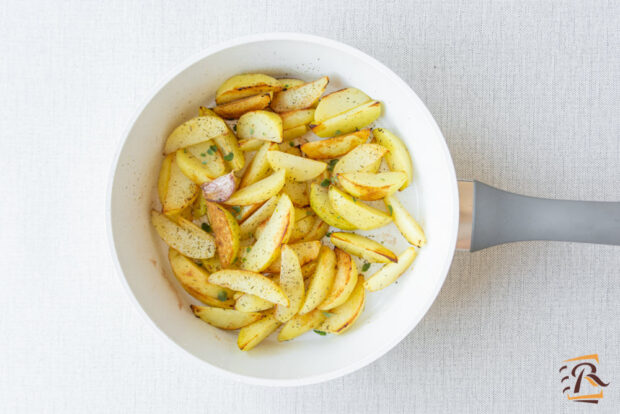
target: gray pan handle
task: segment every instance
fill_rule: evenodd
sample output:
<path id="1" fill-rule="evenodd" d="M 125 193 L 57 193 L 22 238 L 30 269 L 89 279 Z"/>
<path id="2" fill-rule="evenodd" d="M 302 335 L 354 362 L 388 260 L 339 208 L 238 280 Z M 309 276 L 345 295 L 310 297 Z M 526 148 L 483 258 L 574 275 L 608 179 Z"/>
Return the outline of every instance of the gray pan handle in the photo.
<path id="1" fill-rule="evenodd" d="M 473 197 L 470 252 L 505 243 L 534 240 L 563 241 L 620 245 L 620 202 L 579 201 L 546 199 L 525 196 L 500 190 L 474 180 L 473 185 Z"/>

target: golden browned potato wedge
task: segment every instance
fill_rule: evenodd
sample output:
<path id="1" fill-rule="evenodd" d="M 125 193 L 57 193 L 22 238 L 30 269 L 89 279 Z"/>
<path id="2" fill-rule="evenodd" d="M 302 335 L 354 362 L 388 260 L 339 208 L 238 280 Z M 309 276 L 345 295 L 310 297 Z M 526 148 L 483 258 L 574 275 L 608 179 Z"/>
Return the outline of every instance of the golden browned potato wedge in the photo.
<path id="1" fill-rule="evenodd" d="M 202 306 L 190 305 L 190 307 L 196 317 L 211 325 L 224 330 L 236 330 L 248 325 L 261 319 L 264 315 L 257 313 L 246 313 L 233 309 L 224 309 L 208 306 Z"/>
<path id="2" fill-rule="evenodd" d="M 228 267 L 234 261 L 239 251 L 239 236 L 240 232 L 238 223 L 229 211 L 214 202 L 207 201 L 207 214 L 209 222 L 215 236 L 216 248 L 222 267 Z"/>
<path id="3" fill-rule="evenodd" d="M 240 139 L 259 139 L 265 141 L 282 142 L 282 121 L 278 114 L 272 112 L 261 110 L 248 112 L 241 116 L 237 124 L 237 134 Z"/>
<path id="4" fill-rule="evenodd" d="M 346 218 L 353 225 L 362 230 L 368 230 L 382 227 L 388 224 L 392 221 L 392 217 L 388 214 L 353 198 L 336 187 L 332 186 L 329 190 L 329 201 L 332 209 L 341 216 Z"/>
<path id="5" fill-rule="evenodd" d="M 372 100 L 370 97 L 360 90 L 356 88 L 346 88 L 331 93 L 322 97 L 317 106 L 313 122 L 317 124 L 341 114 Z"/>
<path id="6" fill-rule="evenodd" d="M 177 127 L 173 131 L 168 137 L 165 144 L 164 149 L 165 154 L 176 152 L 178 149 L 183 148 L 206 141 L 220 135 L 227 133 L 228 129 L 227 125 L 221 118 L 212 116 L 203 116 L 190 119 Z"/>
<path id="7" fill-rule="evenodd" d="M 426 238 L 423 230 L 416 220 L 411 216 L 400 202 L 394 195 L 387 196 L 384 201 L 388 210 L 392 212 L 392 216 L 395 224 L 405 239 L 411 244 L 418 247 L 423 246 L 426 242 Z"/>
<path id="8" fill-rule="evenodd" d="M 282 244 L 286 244 L 291 234 L 294 223 L 294 207 L 287 195 L 281 195 L 273 214 L 269 219 L 264 229 L 258 237 L 256 242 L 249 252 L 245 255 L 242 264 L 242 268 L 254 271 L 262 271 L 268 267 L 276 258 L 279 253 L 279 248 Z"/>
<path id="9" fill-rule="evenodd" d="M 274 315 L 277 320 L 281 322 L 286 322 L 292 318 L 299 310 L 304 300 L 304 280 L 302 275 L 300 262 L 294 250 L 286 244 L 281 248 L 281 268 L 279 280 L 279 284 L 289 300 L 289 305 L 285 306 L 277 304 Z"/>
<path id="10" fill-rule="evenodd" d="M 403 190 L 410 184 L 413 177 L 413 169 L 411 157 L 408 150 L 403 141 L 391 132 L 382 128 L 378 128 L 373 131 L 373 135 L 377 143 L 387 148 L 388 152 L 385 156 L 386 161 L 391 171 L 399 171 L 406 174 L 406 180 L 400 188 L 400 190 Z"/>
<path id="11" fill-rule="evenodd" d="M 287 178 L 299 182 L 310 180 L 316 177 L 326 170 L 327 166 L 324 162 L 317 161 L 289 154 L 279 151 L 270 151 L 267 155 L 268 162 L 274 171 L 280 171 L 285 170 Z"/>
<path id="12" fill-rule="evenodd" d="M 197 299 L 211 306 L 230 308 L 235 304 L 232 298 L 233 292 L 227 288 L 207 282 L 209 274 L 192 260 L 182 255 L 177 251 L 173 249 L 169 249 L 169 261 L 174 274 L 181 285 L 188 293 Z"/>
<path id="13" fill-rule="evenodd" d="M 258 273 L 246 270 L 224 269 L 214 273 L 209 276 L 209 282 L 241 292 L 252 294 L 273 303 L 287 306 L 290 302 L 280 287 L 270 279 Z"/>
<path id="14" fill-rule="evenodd" d="M 236 75 L 226 80 L 217 90 L 215 99 L 217 104 L 219 105 L 247 97 L 281 90 L 280 82 L 272 77 L 262 74 L 243 74 Z"/>
<path id="15" fill-rule="evenodd" d="M 313 275 L 316 269 L 318 262 L 319 261 L 315 260 L 311 262 L 306 264 L 301 267 L 303 277 L 306 279 Z"/>
<path id="16" fill-rule="evenodd" d="M 340 249 L 336 248 L 335 250 L 337 265 L 336 273 L 330 292 L 326 298 L 317 308 L 321 310 L 328 310 L 340 305 L 346 301 L 356 285 L 358 273 L 356 264 L 355 263 L 349 254 Z"/>
<path id="17" fill-rule="evenodd" d="M 303 315 L 296 315 L 291 319 L 285 323 L 278 335 L 278 340 L 283 341 L 290 340 L 295 338 L 310 330 L 317 328 L 325 321 L 326 317 L 322 311 L 315 309 L 315 310 Z"/>
<path id="18" fill-rule="evenodd" d="M 214 255 L 214 257 L 207 259 L 201 259 L 201 263 L 203 268 L 209 273 L 213 273 L 222 269 L 222 267 L 218 257 Z"/>
<path id="19" fill-rule="evenodd" d="M 312 311 L 328 297 L 332 287 L 336 273 L 337 260 L 334 251 L 323 245 L 320 251 L 315 272 L 310 278 L 308 287 L 304 302 L 299 312 L 301 314 L 306 314 Z"/>
<path id="20" fill-rule="evenodd" d="M 247 112 L 257 110 L 261 110 L 268 107 L 271 101 L 271 93 L 266 93 L 258 95 L 252 96 L 233 101 L 214 107 L 213 110 L 216 114 L 226 119 L 236 119 L 238 118 Z"/>
<path id="21" fill-rule="evenodd" d="M 198 112 L 198 116 L 217 116 L 217 115 L 212 109 L 202 106 L 200 106 Z"/>
<path id="22" fill-rule="evenodd" d="M 363 128 L 369 125 L 377 119 L 381 114 L 381 110 L 382 106 L 380 101 L 371 101 L 334 117 L 328 119 L 318 124 L 311 124 L 310 127 L 315 134 L 321 137 L 327 137 L 349 133 Z"/>
<path id="23" fill-rule="evenodd" d="M 320 97 L 323 93 L 330 79 L 326 76 L 315 81 L 289 88 L 280 92 L 276 93 L 271 103 L 271 108 L 276 112 L 285 112 L 300 109 L 310 108 Z"/>
<path id="24" fill-rule="evenodd" d="M 193 145 L 177 151 L 177 160 L 180 164 L 183 161 L 188 165 L 184 168 L 179 164 L 185 174 L 191 178 L 190 174 L 193 169 L 198 171 L 194 174 L 198 177 L 202 177 L 198 180 L 193 180 L 197 183 L 200 184 L 225 174 L 226 170 L 226 165 L 214 140 L 208 140 L 197 144 Z M 191 161 L 181 160 L 181 156 Z"/>
<path id="25" fill-rule="evenodd" d="M 375 241 L 363 236 L 353 233 L 336 232 L 331 234 L 330 239 L 333 244 L 346 252 L 362 258 L 371 263 L 382 263 L 397 262 L 397 256 L 392 251 Z"/>
<path id="26" fill-rule="evenodd" d="M 158 189 L 162 198 L 162 211 L 168 216 L 172 216 L 176 215 L 193 203 L 197 196 L 200 188 L 184 174 L 179 167 L 175 157 L 173 153 L 170 161 L 165 161 L 162 166 L 162 170 L 160 174 L 158 185 Z M 167 178 L 167 183 L 163 181 Z"/>
<path id="27" fill-rule="evenodd" d="M 227 133 L 217 136 L 213 138 L 222 155 L 225 162 L 229 169 L 235 171 L 243 169 L 245 162 L 245 157 L 243 153 L 239 148 L 237 139 L 232 131 L 228 130 Z"/>
<path id="28" fill-rule="evenodd" d="M 307 241 L 320 240 L 325 236 L 329 229 L 329 225 L 322 220 L 318 216 L 312 228 L 300 241 Z"/>
<path id="29" fill-rule="evenodd" d="M 237 212 L 233 205 L 233 214 L 238 222 L 242 223 L 244 221 L 249 217 L 259 208 L 265 203 L 263 202 L 248 205 L 240 206 L 240 210 Z"/>
<path id="30" fill-rule="evenodd" d="M 278 151 L 282 152 L 296 156 L 302 156 L 301 150 L 296 146 L 294 141 L 288 141 L 290 142 L 285 142 L 278 144 Z"/>
<path id="31" fill-rule="evenodd" d="M 325 332 L 337 334 L 341 334 L 350 328 L 360 315 L 364 308 L 365 300 L 365 291 L 363 285 L 364 281 L 364 277 L 360 275 L 357 279 L 357 283 L 353 291 L 346 302 L 339 306 L 330 310 L 331 317 L 330 315 L 318 329 Z"/>
<path id="32" fill-rule="evenodd" d="M 299 79 L 289 78 L 280 78 L 282 79 L 277 79 L 279 83 L 283 90 L 293 87 L 302 85 L 306 83 L 305 81 Z"/>
<path id="33" fill-rule="evenodd" d="M 328 191 L 327 187 L 326 187 L 321 184 L 311 183 L 310 202 L 311 207 L 318 217 L 329 225 L 345 230 L 355 230 L 357 227 L 352 224 L 333 209 L 329 200 Z"/>
<path id="34" fill-rule="evenodd" d="M 245 220 L 244 220 L 240 226 L 240 238 L 245 239 L 251 237 L 260 224 L 265 221 L 271 216 L 275 209 L 278 202 L 278 196 L 273 196 L 268 200 L 253 213 Z"/>
<path id="35" fill-rule="evenodd" d="M 294 139 L 300 137 L 308 132 L 309 130 L 308 126 L 304 125 L 299 126 L 288 129 L 283 130 L 283 141 L 285 142 L 289 142 Z"/>
<path id="36" fill-rule="evenodd" d="M 299 241 L 305 236 L 313 229 L 316 219 L 313 212 L 312 216 L 307 216 L 300 220 L 295 222 L 295 225 L 290 238 L 288 242 L 293 243 Z"/>
<path id="37" fill-rule="evenodd" d="M 236 206 L 244 206 L 263 202 L 277 194 L 283 188 L 285 181 L 285 169 L 272 174 L 269 176 L 246 187 L 240 189 L 232 195 L 229 199 L 225 201 L 225 204 Z"/>
<path id="38" fill-rule="evenodd" d="M 246 187 L 264 178 L 269 174 L 270 166 L 267 156 L 267 152 L 277 150 L 278 146 L 274 143 L 262 141 L 263 143 L 243 175 L 240 186 L 241 188 Z"/>
<path id="39" fill-rule="evenodd" d="M 194 202 L 192 206 L 192 219 L 199 219 L 203 217 L 206 213 L 206 201 L 204 197 L 200 191 L 199 194 Z"/>
<path id="40" fill-rule="evenodd" d="M 154 209 L 151 213 L 152 224 L 159 235 L 170 247 L 177 250 L 184 255 L 196 259 L 204 259 L 213 257 L 215 250 L 215 243 L 213 237 L 183 217 L 179 217 L 178 224 L 174 222 Z"/>
<path id="41" fill-rule="evenodd" d="M 406 180 L 406 174 L 401 172 L 365 173 L 359 172 L 357 173 L 341 173 L 336 175 L 338 182 L 343 189 L 351 195 L 357 198 L 368 201 L 377 200 L 381 199 L 396 192 Z"/>
<path id="42" fill-rule="evenodd" d="M 378 291 L 388 286 L 399 278 L 409 267 L 413 262 L 417 254 L 417 252 L 414 247 L 410 247 L 398 256 L 398 263 L 390 263 L 385 265 L 364 282 L 364 287 L 370 291 Z"/>
<path id="43" fill-rule="evenodd" d="M 380 166 L 382 158 L 388 150 L 384 147 L 376 144 L 361 144 L 348 153 L 337 162 L 333 169 L 333 174 L 335 175 L 345 173 L 363 172 L 376 173 Z"/>
<path id="44" fill-rule="evenodd" d="M 249 351 L 276 330 L 281 324 L 280 322 L 276 320 L 273 314 L 270 314 L 251 324 L 242 328 L 241 329 L 238 336 L 237 344 L 240 350 L 245 351 Z"/>
<path id="45" fill-rule="evenodd" d="M 298 109 L 300 110 L 295 110 L 281 113 L 279 114 L 282 120 L 282 125 L 284 130 L 307 125 L 313 121 L 315 109 Z"/>
<path id="46" fill-rule="evenodd" d="M 320 241 L 311 241 L 307 242 L 301 242 L 287 245 L 296 254 L 301 266 L 314 260 L 318 257 L 321 245 Z M 275 273 L 280 272 L 281 264 L 280 257 L 277 257 L 267 268 L 265 271 L 269 273 Z"/>
<path id="47" fill-rule="evenodd" d="M 300 207 L 308 206 L 310 202 L 309 192 L 307 183 L 299 182 L 292 181 L 287 179 L 282 189 L 283 193 L 288 195 L 291 200 L 295 206 Z"/>
<path id="48" fill-rule="evenodd" d="M 243 293 L 237 298 L 234 306 L 236 310 L 243 312 L 258 312 L 270 309 L 274 307 L 274 304 L 259 297 L 251 294 Z"/>
<path id="49" fill-rule="evenodd" d="M 257 139 L 242 139 L 244 140 L 239 140 L 238 143 L 240 150 L 246 152 L 250 152 L 259 150 L 261 146 L 265 143 L 265 141 Z"/>
<path id="50" fill-rule="evenodd" d="M 340 157 L 351 151 L 356 147 L 366 142 L 370 134 L 370 129 L 362 129 L 362 130 L 328 139 L 315 141 L 306 143 L 301 146 L 301 150 L 309 157 L 315 159 L 331 159 Z"/>
<path id="51" fill-rule="evenodd" d="M 168 154 L 164 159 L 161 166 L 159 175 L 158 180 L 158 193 L 160 201 L 163 204 L 166 198 L 167 191 L 170 178 L 171 168 L 175 158 L 175 154 Z"/>

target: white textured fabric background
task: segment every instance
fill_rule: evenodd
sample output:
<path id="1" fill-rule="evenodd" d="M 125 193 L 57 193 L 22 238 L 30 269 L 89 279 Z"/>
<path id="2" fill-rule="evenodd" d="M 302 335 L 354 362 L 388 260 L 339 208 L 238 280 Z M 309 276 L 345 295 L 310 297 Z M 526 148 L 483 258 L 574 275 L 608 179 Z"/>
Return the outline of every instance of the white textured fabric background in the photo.
<path id="1" fill-rule="evenodd" d="M 0 261 L 3 271 L 0 290 L 0 412 L 139 412 L 381 413 L 444 412 L 456 413 L 618 412 L 620 405 L 620 248 L 562 243 L 523 243 L 496 247 L 475 254 L 458 253 L 439 298 L 417 328 L 389 354 L 361 371 L 325 384 L 293 389 L 273 389 L 242 385 L 211 374 L 159 338 L 134 311 L 114 272 L 105 237 L 104 209 L 106 185 L 112 158 L 127 122 L 153 86 L 178 63 L 207 46 L 234 36 L 267 31 L 304 31 L 346 42 L 378 58 L 405 79 L 426 103 L 445 134 L 460 178 L 475 178 L 504 189 L 536 196 L 601 200 L 620 200 L 619 3 L 615 1 L 357 1 L 270 2 L 242 1 L 149 2 L 111 1 L 4 1 L 0 9 L 0 130 L 1 144 Z M 598 352 L 602 379 L 612 382 L 598 407 L 568 402 L 562 394 L 558 370 L 563 359 Z"/>

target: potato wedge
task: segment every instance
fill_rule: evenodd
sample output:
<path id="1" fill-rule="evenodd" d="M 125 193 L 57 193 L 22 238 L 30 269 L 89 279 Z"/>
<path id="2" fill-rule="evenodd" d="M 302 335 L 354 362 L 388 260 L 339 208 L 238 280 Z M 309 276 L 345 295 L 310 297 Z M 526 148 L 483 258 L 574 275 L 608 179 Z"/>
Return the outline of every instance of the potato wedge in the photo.
<path id="1" fill-rule="evenodd" d="M 181 148 L 183 148 L 206 141 L 220 135 L 227 133 L 228 129 L 227 125 L 221 118 L 212 116 L 204 116 L 191 119 L 176 127 L 166 140 L 164 147 L 164 153 L 167 154 L 174 152 Z"/>
<path id="2" fill-rule="evenodd" d="M 278 151 L 292 155 L 301 157 L 302 155 L 301 150 L 297 147 L 293 141 L 288 141 L 290 142 L 285 142 L 278 144 Z"/>
<path id="3" fill-rule="evenodd" d="M 166 198 L 167 191 L 170 178 L 171 167 L 176 155 L 174 153 L 166 156 L 164 159 L 160 168 L 160 171 L 158 179 L 158 193 L 160 201 L 163 204 Z"/>
<path id="4" fill-rule="evenodd" d="M 199 187 L 185 175 L 179 167 L 174 153 L 169 166 L 169 172 L 164 171 L 160 172 L 160 176 L 159 189 L 165 190 L 165 196 L 162 202 L 162 211 L 168 216 L 176 215 L 193 203 L 197 196 L 199 191 Z M 168 177 L 168 181 L 165 185 L 162 180 Z M 162 167 L 167 169 L 167 162 Z"/>
<path id="5" fill-rule="evenodd" d="M 304 126 L 309 124 L 313 121 L 315 109 L 298 109 L 300 110 L 295 110 L 281 113 L 279 114 L 282 120 L 282 124 L 283 130 L 291 129 L 300 126 Z"/>
<path id="6" fill-rule="evenodd" d="M 211 109 L 204 106 L 200 106 L 198 112 L 198 116 L 217 116 L 217 114 Z"/>
<path id="7" fill-rule="evenodd" d="M 333 169 L 333 174 L 335 175 L 345 173 L 365 172 L 372 173 L 376 173 L 380 166 L 382 158 L 388 151 L 385 147 L 375 144 L 361 144 L 348 153 L 337 162 Z"/>
<path id="8" fill-rule="evenodd" d="M 297 86 L 302 85 L 306 83 L 305 81 L 299 79 L 289 78 L 280 78 L 282 79 L 277 79 L 279 83 L 283 90 Z"/>
<path id="9" fill-rule="evenodd" d="M 399 171 L 406 174 L 406 180 L 400 188 L 401 191 L 405 189 L 411 182 L 413 177 L 413 167 L 411 157 L 407 148 L 403 141 L 393 133 L 383 128 L 377 128 L 373 131 L 373 135 L 377 143 L 388 149 L 388 152 L 385 156 L 386 161 L 391 171 Z"/>
<path id="10" fill-rule="evenodd" d="M 170 247 L 177 250 L 184 255 L 196 259 L 204 259 L 212 257 L 215 253 L 215 243 L 213 237 L 189 221 L 181 217 L 179 219 L 179 224 L 175 223 L 165 216 L 154 210 L 151 213 L 152 224 L 159 235 Z"/>
<path id="11" fill-rule="evenodd" d="M 245 261 L 242 261 L 242 268 L 259 272 L 267 268 L 276 258 L 279 253 L 280 246 L 287 243 L 294 225 L 294 207 L 287 195 L 281 195 L 277 205 L 266 226 L 257 239 L 256 243 L 252 247 L 250 252 L 244 256 Z"/>
<path id="12" fill-rule="evenodd" d="M 328 139 L 315 141 L 306 143 L 301 146 L 301 150 L 309 157 L 315 159 L 331 159 L 340 157 L 348 153 L 358 146 L 366 142 L 370 134 L 370 129 L 362 129 L 362 130 Z"/>
<path id="13" fill-rule="evenodd" d="M 329 200 L 328 189 L 319 184 L 315 183 L 311 184 L 310 199 L 310 203 L 311 207 L 318 217 L 329 225 L 345 230 L 355 230 L 357 227 L 352 224 L 333 209 Z"/>
<path id="14" fill-rule="evenodd" d="M 337 264 L 336 273 L 330 292 L 323 302 L 317 306 L 318 309 L 323 310 L 328 310 L 338 306 L 346 301 L 356 285 L 358 273 L 357 267 L 351 256 L 347 253 L 336 247 L 335 252 Z"/>
<path id="15" fill-rule="evenodd" d="M 289 243 L 293 243 L 299 241 L 310 232 L 313 228 L 316 219 L 313 212 L 312 216 L 307 216 L 300 220 L 295 222 L 295 225 L 291 234 L 289 241 Z"/>
<path id="16" fill-rule="evenodd" d="M 264 204 L 264 202 L 260 202 L 258 203 L 241 206 L 239 212 L 233 211 L 233 215 L 237 220 L 238 222 L 242 222 L 252 215 L 254 212 Z"/>
<path id="17" fill-rule="evenodd" d="M 212 181 L 201 184 L 201 195 L 205 200 L 215 202 L 223 202 L 229 199 L 234 192 L 236 187 L 236 178 L 234 173 L 228 173 L 217 178 Z"/>
<path id="18" fill-rule="evenodd" d="M 258 273 L 246 270 L 224 269 L 214 273 L 209 276 L 209 282 L 222 286 L 227 287 L 233 290 L 255 295 L 270 302 L 287 306 L 290 302 L 280 287 L 270 279 Z"/>
<path id="19" fill-rule="evenodd" d="M 261 319 L 265 315 L 258 313 L 246 313 L 233 309 L 223 309 L 215 307 L 190 305 L 190 307 L 195 316 L 207 323 L 218 328 L 226 330 L 236 330 L 248 325 Z"/>
<path id="20" fill-rule="evenodd" d="M 368 278 L 364 283 L 365 289 L 371 291 L 378 291 L 388 286 L 398 279 L 409 267 L 413 262 L 417 255 L 417 251 L 414 247 L 410 247 L 398 256 L 398 263 L 390 263 L 385 265 L 378 271 Z"/>
<path id="21" fill-rule="evenodd" d="M 337 247 L 348 253 L 362 258 L 371 263 L 382 263 L 397 262 L 397 255 L 390 250 L 379 243 L 366 237 L 353 233 L 334 232 L 330 236 L 331 242 Z"/>
<path id="22" fill-rule="evenodd" d="M 381 114 L 382 106 L 380 101 L 370 101 L 334 117 L 328 119 L 318 124 L 311 124 L 310 127 L 315 134 L 321 137 L 328 137 L 352 132 L 363 128 L 369 125 L 377 119 Z"/>
<path id="23" fill-rule="evenodd" d="M 302 276 L 306 279 L 313 275 L 316 269 L 318 263 L 317 259 L 306 264 L 301 267 L 302 272 Z"/>
<path id="24" fill-rule="evenodd" d="M 241 181 L 240 188 L 246 187 L 264 178 L 269 174 L 270 166 L 267 156 L 268 152 L 277 150 L 278 147 L 276 143 L 267 142 L 261 141 L 262 145 L 246 170 Z"/>
<path id="25" fill-rule="evenodd" d="M 282 121 L 278 114 L 262 110 L 248 112 L 241 116 L 237 124 L 237 134 L 240 139 L 260 139 L 264 141 L 282 142 Z"/>
<path id="26" fill-rule="evenodd" d="M 239 148 L 237 139 L 232 131 L 228 130 L 226 134 L 219 135 L 213 138 L 223 157 L 225 163 L 231 171 L 236 171 L 243 169 L 245 162 L 245 157 L 243 153 Z"/>
<path id="27" fill-rule="evenodd" d="M 396 197 L 395 195 L 390 195 L 384 199 L 387 208 L 391 211 L 394 222 L 405 239 L 411 244 L 418 247 L 422 247 L 426 242 L 426 238 L 423 229 L 404 207 Z"/>
<path id="28" fill-rule="evenodd" d="M 214 140 L 208 140 L 185 148 L 188 154 L 193 156 L 199 163 L 200 168 L 204 169 L 204 176 L 211 179 L 214 179 L 226 173 L 226 165 L 218 148 Z M 209 181 L 205 179 L 203 182 Z"/>
<path id="29" fill-rule="evenodd" d="M 318 216 L 312 228 L 300 241 L 306 241 L 321 240 L 325 236 L 329 229 L 329 225 L 322 220 Z"/>
<path id="30" fill-rule="evenodd" d="M 364 230 L 368 230 L 382 227 L 388 224 L 392 221 L 392 217 L 388 214 L 384 212 L 355 199 L 338 188 L 331 186 L 328 193 L 330 205 L 335 212 L 349 221 L 358 228 Z"/>
<path id="31" fill-rule="evenodd" d="M 204 197 L 200 191 L 199 194 L 193 204 L 191 212 L 192 212 L 192 219 L 199 219 L 206 215 L 206 201 Z"/>
<path id="32" fill-rule="evenodd" d="M 341 334 L 350 328 L 360 315 L 364 308 L 365 302 L 365 291 L 363 286 L 364 280 L 363 276 L 359 275 L 357 279 L 357 283 L 353 291 L 346 302 L 339 306 L 330 310 L 331 316 L 326 319 L 318 329 L 325 332 L 336 334 Z"/>
<path id="33" fill-rule="evenodd" d="M 240 238 L 245 239 L 251 237 L 254 232 L 259 225 L 270 217 L 274 211 L 278 202 L 278 196 L 273 196 L 262 205 L 240 225 Z"/>
<path id="34" fill-rule="evenodd" d="M 274 304 L 259 297 L 251 294 L 244 293 L 236 299 L 234 307 L 237 310 L 243 312 L 258 312 L 270 309 L 274 307 Z"/>
<path id="35" fill-rule="evenodd" d="M 298 182 L 302 182 L 313 179 L 326 170 L 327 166 L 324 162 L 317 161 L 289 154 L 279 151 L 270 151 L 267 155 L 268 162 L 274 171 L 280 171 L 285 170 L 287 178 Z"/>
<path id="36" fill-rule="evenodd" d="M 323 93 L 329 81 L 329 77 L 325 76 L 312 82 L 306 83 L 302 85 L 291 87 L 275 94 L 270 106 L 274 111 L 279 113 L 308 108 L 312 106 L 320 97 Z"/>
<path id="37" fill-rule="evenodd" d="M 276 330 L 281 324 L 280 322 L 275 319 L 274 315 L 270 314 L 249 325 L 242 328 L 241 329 L 238 336 L 237 344 L 240 350 L 245 351 L 249 351 Z"/>
<path id="38" fill-rule="evenodd" d="M 282 189 L 283 193 L 288 195 L 291 200 L 295 206 L 300 207 L 308 206 L 310 203 L 310 199 L 308 187 L 307 183 L 297 182 L 287 179 Z"/>
<path id="39" fill-rule="evenodd" d="M 281 268 L 279 280 L 279 284 L 289 300 L 289 305 L 285 306 L 278 304 L 275 310 L 274 315 L 277 320 L 284 323 L 291 319 L 299 310 L 304 300 L 304 279 L 301 270 L 301 266 L 296 253 L 290 246 L 284 245 L 281 249 Z"/>
<path id="40" fill-rule="evenodd" d="M 315 272 L 310 278 L 308 287 L 304 302 L 301 307 L 299 313 L 301 315 L 311 312 L 327 298 L 331 290 L 336 273 L 337 260 L 334 251 L 323 245 L 321 247 Z"/>
<path id="41" fill-rule="evenodd" d="M 171 248 L 168 255 L 169 261 L 174 274 L 181 285 L 189 294 L 202 302 L 212 306 L 231 308 L 234 304 L 232 298 L 233 292 L 227 288 L 213 284 L 208 281 L 209 274 L 192 260 L 184 256 L 177 251 Z"/>
<path id="42" fill-rule="evenodd" d="M 215 99 L 217 104 L 219 105 L 247 97 L 281 90 L 282 88 L 279 81 L 269 76 L 262 74 L 239 74 L 228 79 L 217 89 Z"/>
<path id="43" fill-rule="evenodd" d="M 283 142 L 289 142 L 294 139 L 302 136 L 308 132 L 309 130 L 308 126 L 304 125 L 299 126 L 288 129 L 283 130 Z"/>
<path id="44" fill-rule="evenodd" d="M 372 100 L 370 97 L 360 90 L 356 88 L 346 88 L 331 93 L 322 97 L 318 103 L 314 117 L 314 123 L 317 124 L 355 108 Z"/>
<path id="45" fill-rule="evenodd" d="M 301 266 L 314 260 L 318 257 L 321 246 L 321 243 L 318 241 L 310 241 L 308 242 L 303 242 L 291 244 L 287 245 L 296 255 Z M 276 273 L 280 272 L 281 264 L 280 257 L 277 257 L 265 270 L 266 272 L 271 273 Z"/>
<path id="46" fill-rule="evenodd" d="M 212 109 L 216 114 L 225 119 L 236 119 L 238 118 L 247 112 L 257 110 L 261 110 L 268 107 L 272 98 L 272 93 L 265 93 L 259 95 L 251 96 L 219 105 L 218 105 Z"/>
<path id="47" fill-rule="evenodd" d="M 207 259 L 201 259 L 201 263 L 203 268 L 209 273 L 213 273 L 222 269 L 222 267 L 218 257 L 214 255 L 214 257 Z"/>
<path id="48" fill-rule="evenodd" d="M 362 171 L 357 173 L 341 173 L 336 175 L 339 185 L 349 194 L 357 198 L 368 201 L 378 200 L 394 193 L 401 187 L 406 180 L 406 174 L 402 172 L 363 173 Z"/>
<path id="49" fill-rule="evenodd" d="M 285 181 L 285 170 L 276 172 L 265 178 L 239 190 L 232 195 L 229 199 L 224 202 L 226 204 L 236 206 L 243 206 L 263 202 L 277 194 L 283 188 Z"/>
<path id="50" fill-rule="evenodd" d="M 240 232 L 238 223 L 231 213 L 223 207 L 213 202 L 207 201 L 207 216 L 215 237 L 216 249 L 220 262 L 223 267 L 228 267 L 236 258 L 239 251 Z"/>
<path id="51" fill-rule="evenodd" d="M 322 311 L 316 309 L 304 315 L 296 315 L 284 324 L 278 335 L 278 341 L 285 341 L 293 339 L 313 329 L 317 328 L 325 321 L 326 317 Z"/>
<path id="52" fill-rule="evenodd" d="M 257 139 L 244 139 L 238 141 L 238 144 L 241 151 L 248 152 L 255 151 L 259 150 L 261 146 L 265 143 L 265 141 Z"/>

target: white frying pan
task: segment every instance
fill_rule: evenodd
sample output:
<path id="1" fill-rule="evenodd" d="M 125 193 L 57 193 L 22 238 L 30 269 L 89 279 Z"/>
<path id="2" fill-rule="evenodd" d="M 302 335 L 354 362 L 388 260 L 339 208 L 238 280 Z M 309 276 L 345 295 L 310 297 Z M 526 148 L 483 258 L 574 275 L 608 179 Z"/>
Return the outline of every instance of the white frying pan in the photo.
<path id="1" fill-rule="evenodd" d="M 441 131 L 424 105 L 408 85 L 389 69 L 371 57 L 349 46 L 330 40 L 309 35 L 279 33 L 257 35 L 233 40 L 207 50 L 179 67 L 156 88 L 130 124 L 114 163 L 109 186 L 107 210 L 108 232 L 114 259 L 123 283 L 137 307 L 152 326 L 173 344 L 194 357 L 193 361 L 227 376 L 250 383 L 287 386 L 321 382 L 353 372 L 382 356 L 405 337 L 424 316 L 441 288 L 451 263 L 459 230 L 459 195 L 454 167 Z M 395 285 L 368 295 L 366 308 L 354 327 L 344 335 L 324 337 L 310 333 L 289 342 L 279 344 L 273 335 L 249 353 L 238 351 L 235 334 L 218 330 L 195 318 L 188 308 L 193 301 L 178 285 L 167 263 L 167 249 L 150 226 L 149 210 L 157 205 L 155 190 L 163 142 L 173 128 L 196 114 L 198 105 L 210 103 L 216 89 L 228 76 L 244 72 L 261 72 L 280 77 L 296 77 L 309 80 L 325 75 L 330 77 L 330 90 L 354 85 L 384 103 L 385 112 L 377 124 L 393 131 L 405 140 L 413 159 L 415 181 L 399 197 L 424 227 L 429 242 L 420 251 L 412 269 L 406 272 Z M 509 241 L 550 239 L 620 244 L 620 203 L 563 202 L 526 198 L 498 191 L 479 183 L 461 183 L 463 224 L 459 236 L 459 247 L 474 250 Z M 391 225 L 375 232 L 386 245 L 398 252 L 407 246 L 395 227 Z"/>

